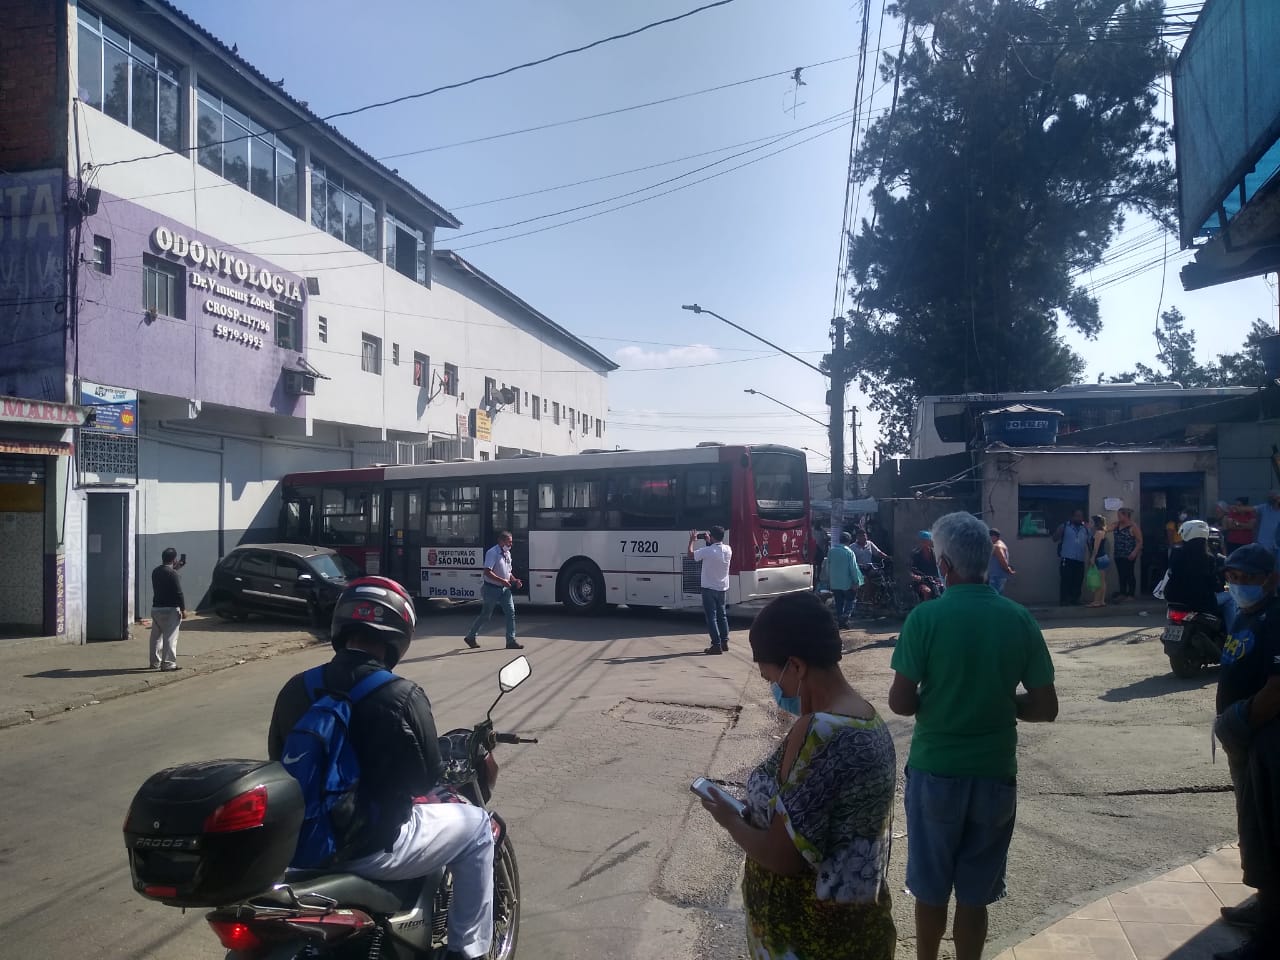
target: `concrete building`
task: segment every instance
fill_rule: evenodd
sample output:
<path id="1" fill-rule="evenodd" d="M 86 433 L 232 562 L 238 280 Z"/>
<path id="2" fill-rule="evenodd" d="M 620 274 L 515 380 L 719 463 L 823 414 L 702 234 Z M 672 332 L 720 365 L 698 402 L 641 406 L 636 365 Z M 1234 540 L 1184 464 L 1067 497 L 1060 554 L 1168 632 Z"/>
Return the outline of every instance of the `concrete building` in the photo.
<path id="1" fill-rule="evenodd" d="M 129 621 L 150 612 L 150 570 L 170 544 L 189 558 L 183 575 L 189 606 L 201 600 L 218 558 L 244 539 L 270 539 L 277 522 L 276 482 L 288 471 L 572 451 L 606 446 L 607 375 L 617 365 L 456 253 L 437 248 L 437 233 L 461 226 L 452 214 L 320 120 L 304 104 L 164 0 L 0 0 L 0 323 L 0 393 L 28 413 L 0 417 L 0 540 L 7 525 L 27 532 L 0 550 L 0 580 L 25 571 L 21 605 L 0 592 L 0 631 L 79 639 L 121 638 Z M 31 427 L 31 411 L 53 410 L 59 431 Z"/>

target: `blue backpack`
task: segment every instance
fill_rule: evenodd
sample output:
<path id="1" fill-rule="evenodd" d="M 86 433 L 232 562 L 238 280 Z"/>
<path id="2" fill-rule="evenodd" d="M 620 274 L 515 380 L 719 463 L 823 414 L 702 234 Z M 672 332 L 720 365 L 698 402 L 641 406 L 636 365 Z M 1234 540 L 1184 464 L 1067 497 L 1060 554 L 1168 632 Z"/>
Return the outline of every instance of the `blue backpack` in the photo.
<path id="1" fill-rule="evenodd" d="M 394 679 L 394 674 L 385 670 L 376 671 L 359 682 L 346 694 L 323 690 L 324 665 L 307 670 L 303 676 L 311 705 L 286 738 L 281 763 L 300 784 L 305 804 L 305 813 L 291 867 L 299 869 L 317 869 L 331 864 L 341 847 L 342 834 L 355 815 L 356 788 L 360 778 L 360 766 L 348 735 L 352 710 L 365 697 Z"/>

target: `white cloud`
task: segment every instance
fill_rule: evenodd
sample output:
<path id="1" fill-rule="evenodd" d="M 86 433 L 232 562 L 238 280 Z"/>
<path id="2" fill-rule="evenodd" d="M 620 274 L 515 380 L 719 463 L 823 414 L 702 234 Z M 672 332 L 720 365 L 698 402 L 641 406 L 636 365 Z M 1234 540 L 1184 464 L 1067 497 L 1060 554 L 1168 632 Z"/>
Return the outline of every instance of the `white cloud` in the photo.
<path id="1" fill-rule="evenodd" d="M 715 348 L 699 344 L 664 349 L 651 349 L 636 345 L 622 347 L 615 352 L 614 357 L 623 368 L 679 367 L 715 361 L 720 356 Z"/>

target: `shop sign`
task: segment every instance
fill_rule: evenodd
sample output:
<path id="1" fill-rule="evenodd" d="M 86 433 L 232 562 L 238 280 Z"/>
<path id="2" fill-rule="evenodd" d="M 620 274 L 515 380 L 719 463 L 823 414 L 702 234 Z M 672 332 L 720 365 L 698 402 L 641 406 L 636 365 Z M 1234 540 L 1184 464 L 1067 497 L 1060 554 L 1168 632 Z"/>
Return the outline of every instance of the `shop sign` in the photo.
<path id="1" fill-rule="evenodd" d="M 475 439 L 487 442 L 491 441 L 491 432 L 492 423 L 490 415 L 484 409 L 476 408 L 472 413 L 472 419 L 473 427 L 471 434 Z"/>
<path id="2" fill-rule="evenodd" d="M 150 235 L 153 247 L 175 259 L 234 280 L 250 289 L 255 288 L 264 294 L 301 304 L 303 300 L 300 284 L 243 259 L 230 252 L 218 249 L 197 239 L 191 239 L 165 226 L 157 226 Z M 242 291 L 247 304 L 250 293 Z"/>
<path id="3" fill-rule="evenodd" d="M 0 440 L 0 453 L 21 454 L 40 456 L 70 456 L 74 449 L 72 444 L 59 442 L 47 442 Z"/>
<path id="4" fill-rule="evenodd" d="M 457 435 L 461 438 L 470 436 L 468 417 L 466 413 L 461 413 L 456 416 Z"/>
<path id="5" fill-rule="evenodd" d="M 127 435 L 137 435 L 137 407 L 138 399 L 136 390 L 82 381 L 80 389 L 81 403 L 92 411 L 94 419 L 86 428 L 97 432 Z"/>
<path id="6" fill-rule="evenodd" d="M 0 421 L 66 427 L 80 426 L 85 418 L 85 411 L 79 406 L 54 402 L 36 401 L 6 397 L 0 404 Z"/>

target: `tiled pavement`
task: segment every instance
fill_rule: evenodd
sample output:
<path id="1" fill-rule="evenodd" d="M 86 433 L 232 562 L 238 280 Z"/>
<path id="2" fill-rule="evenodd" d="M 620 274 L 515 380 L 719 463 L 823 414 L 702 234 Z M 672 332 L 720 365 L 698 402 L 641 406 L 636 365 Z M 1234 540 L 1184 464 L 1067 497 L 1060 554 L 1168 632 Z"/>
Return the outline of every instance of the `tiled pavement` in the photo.
<path id="1" fill-rule="evenodd" d="M 1253 892 L 1242 884 L 1238 847 L 1232 845 L 1155 879 L 1104 898 L 1081 909 L 1024 942 L 1000 954 L 995 960 L 1210 960 L 1215 952 L 1232 949 L 1243 940 L 1238 932 L 1220 922 L 1220 907 L 1239 905 Z"/>

